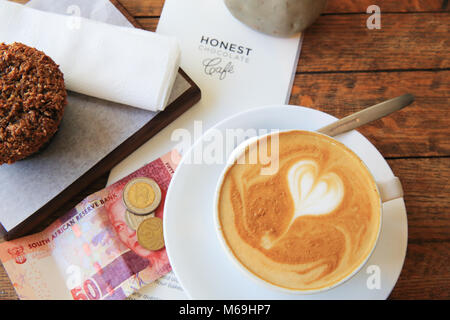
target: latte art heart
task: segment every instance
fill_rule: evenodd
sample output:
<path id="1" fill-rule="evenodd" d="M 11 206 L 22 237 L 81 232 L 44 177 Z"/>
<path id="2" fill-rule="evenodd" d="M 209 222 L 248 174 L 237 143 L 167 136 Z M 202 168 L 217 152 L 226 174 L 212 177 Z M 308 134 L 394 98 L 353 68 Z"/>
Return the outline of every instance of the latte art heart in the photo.
<path id="1" fill-rule="evenodd" d="M 344 196 L 344 184 L 338 175 L 332 172 L 319 176 L 319 170 L 318 165 L 315 161 L 309 160 L 301 160 L 292 166 L 288 173 L 288 184 L 295 206 L 295 211 L 293 220 L 302 215 L 316 215 L 332 213 L 340 204 Z"/>
<path id="2" fill-rule="evenodd" d="M 322 215 L 331 213 L 339 207 L 344 197 L 344 184 L 339 176 L 332 172 L 326 173 L 320 176 L 319 165 L 314 160 L 300 160 L 293 165 L 287 172 L 288 187 L 294 203 L 294 214 L 284 232 L 274 238 L 269 231 L 261 238 L 261 246 L 267 249 L 271 248 L 284 238 L 297 218 L 306 215 Z"/>

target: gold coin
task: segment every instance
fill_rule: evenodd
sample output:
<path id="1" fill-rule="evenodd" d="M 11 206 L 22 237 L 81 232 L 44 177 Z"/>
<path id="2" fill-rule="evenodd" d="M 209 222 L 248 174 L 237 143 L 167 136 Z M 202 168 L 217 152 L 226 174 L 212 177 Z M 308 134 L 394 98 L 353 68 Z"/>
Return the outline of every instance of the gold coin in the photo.
<path id="1" fill-rule="evenodd" d="M 137 236 L 139 244 L 143 247 L 149 250 L 154 251 L 161 249 L 165 246 L 164 242 L 163 231 L 163 222 L 161 218 L 155 217 L 151 217 L 141 222 L 137 230 Z"/>
<path id="2" fill-rule="evenodd" d="M 133 230 L 137 230 L 138 227 L 142 221 L 154 216 L 154 213 L 153 212 L 147 215 L 137 215 L 127 210 L 126 209 L 125 216 L 125 221 L 129 227 Z"/>
<path id="3" fill-rule="evenodd" d="M 159 205 L 161 201 L 161 190 L 157 183 L 153 179 L 143 177 L 139 178 L 135 178 L 128 182 L 124 189 L 123 194 L 123 200 L 125 205 L 129 211 L 135 214 L 140 215 L 145 215 L 149 214 L 155 210 Z"/>

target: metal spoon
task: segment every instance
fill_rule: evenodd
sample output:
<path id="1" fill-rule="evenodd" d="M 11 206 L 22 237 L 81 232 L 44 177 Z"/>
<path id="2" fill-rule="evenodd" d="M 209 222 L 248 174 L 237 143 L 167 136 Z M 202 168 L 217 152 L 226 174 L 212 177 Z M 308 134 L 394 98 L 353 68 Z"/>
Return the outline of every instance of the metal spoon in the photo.
<path id="1" fill-rule="evenodd" d="M 407 106 L 414 101 L 414 97 L 410 94 L 405 94 L 400 96 L 380 103 L 357 112 L 330 124 L 316 131 L 330 136 L 334 136 L 357 128 L 363 125 L 386 116 Z"/>
<path id="2" fill-rule="evenodd" d="M 414 101 L 414 97 L 410 94 L 404 94 L 404 95 L 385 101 L 352 114 L 315 131 L 332 137 L 357 128 L 363 125 L 381 118 L 401 109 L 409 105 Z M 240 151 L 245 146 L 249 145 L 250 141 L 255 141 L 260 137 L 256 136 L 255 137 L 249 138 L 243 141 L 233 150 L 232 154 L 241 152 Z M 230 154 L 229 159 L 234 158 Z"/>

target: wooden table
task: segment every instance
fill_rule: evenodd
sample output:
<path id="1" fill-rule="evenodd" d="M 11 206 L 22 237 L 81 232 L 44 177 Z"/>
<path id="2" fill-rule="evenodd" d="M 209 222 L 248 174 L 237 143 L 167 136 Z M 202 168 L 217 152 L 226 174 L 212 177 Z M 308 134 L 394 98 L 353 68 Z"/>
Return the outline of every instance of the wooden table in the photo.
<path id="1" fill-rule="evenodd" d="M 404 110 L 359 129 L 385 157 L 394 172 L 403 182 L 408 220 L 408 247 L 405 263 L 398 282 L 390 295 L 390 299 L 450 299 L 450 65 L 450 7 L 447 0 L 400 0 L 396 1 L 348 0 L 330 0 L 326 12 L 306 32 L 290 101 L 293 105 L 301 105 L 324 111 L 338 117 L 342 117 L 365 107 L 407 92 L 413 93 L 417 101 Z M 149 30 L 155 30 L 164 0 L 121 0 L 122 5 Z M 0 266 L 0 299 L 18 299 L 4 269 Z M 373 3 L 381 8 L 381 29 L 369 30 L 365 23 L 370 15 L 365 11 Z M 67 211 L 86 196 L 104 187 L 106 175 L 61 209 L 60 213 Z M 23 3 L 27 0 L 14 0 Z"/>

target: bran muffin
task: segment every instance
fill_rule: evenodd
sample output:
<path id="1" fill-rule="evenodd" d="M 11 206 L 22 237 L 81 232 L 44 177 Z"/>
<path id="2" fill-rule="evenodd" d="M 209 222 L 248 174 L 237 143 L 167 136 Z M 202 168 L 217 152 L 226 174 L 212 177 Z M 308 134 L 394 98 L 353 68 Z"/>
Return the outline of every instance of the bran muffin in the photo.
<path id="1" fill-rule="evenodd" d="M 67 95 L 64 83 L 64 77 L 57 64 L 49 57 L 40 51 L 20 43 L 14 43 L 10 45 L 0 44 L 0 164 L 10 164 L 23 159 L 35 153 L 45 146 L 57 131 L 61 122 L 67 101 Z"/>

